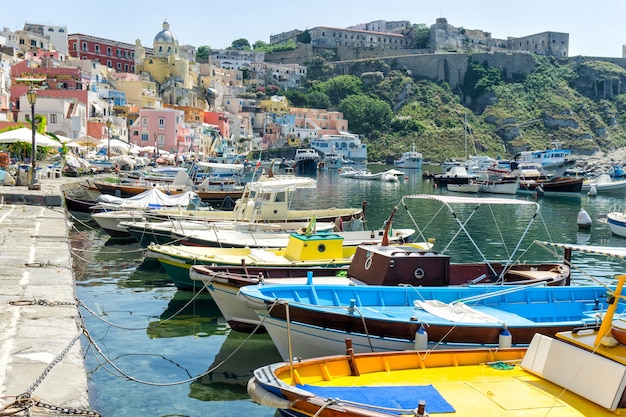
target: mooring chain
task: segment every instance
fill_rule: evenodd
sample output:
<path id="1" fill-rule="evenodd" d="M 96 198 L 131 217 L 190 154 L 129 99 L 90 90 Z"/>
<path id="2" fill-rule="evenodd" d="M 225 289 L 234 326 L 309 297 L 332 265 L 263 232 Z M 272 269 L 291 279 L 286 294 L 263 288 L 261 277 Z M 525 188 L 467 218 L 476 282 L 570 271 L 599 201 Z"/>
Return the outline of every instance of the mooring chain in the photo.
<path id="1" fill-rule="evenodd" d="M 77 302 L 66 302 L 50 301 L 43 299 L 34 299 L 30 300 L 15 300 L 7 302 L 11 305 L 18 306 L 36 305 L 43 306 L 77 306 Z"/>
<path id="2" fill-rule="evenodd" d="M 35 262 L 25 263 L 26 268 L 27 267 L 40 268 L 57 268 L 72 269 L 72 265 L 66 265 L 54 264 L 49 261 L 47 262 Z"/>
<path id="3" fill-rule="evenodd" d="M 0 416 L 14 416 L 25 411 L 25 416 L 30 416 L 32 407 L 38 407 L 55 412 L 57 414 L 77 415 L 88 416 L 102 417 L 102 415 L 96 411 L 74 408 L 57 406 L 43 402 L 32 395 L 38 386 L 42 383 L 53 367 L 60 363 L 70 350 L 83 334 L 84 330 L 76 335 L 68 344 L 59 355 L 55 357 L 38 378 L 27 391 L 17 397 L 14 403 L 8 405 L 0 410 Z"/>
<path id="4" fill-rule="evenodd" d="M 47 410 L 45 414 L 50 414 L 50 411 L 56 414 L 101 417 L 103 415 L 96 411 L 82 409 L 78 408 L 62 407 L 53 405 L 42 401 L 35 397 L 32 397 L 26 394 L 24 394 L 16 398 L 14 402 L 0 409 L 0 416 L 16 416 L 21 413 L 25 413 L 24 416 L 31 416 L 31 412 L 33 408 L 38 407 Z"/>
<path id="5" fill-rule="evenodd" d="M 63 350 L 60 354 L 55 357 L 42 373 L 38 379 L 33 384 L 25 393 L 26 395 L 30 396 L 33 392 L 43 381 L 53 367 L 57 364 L 65 357 L 72 347 L 79 339 L 83 332 L 81 331 L 75 336 Z"/>

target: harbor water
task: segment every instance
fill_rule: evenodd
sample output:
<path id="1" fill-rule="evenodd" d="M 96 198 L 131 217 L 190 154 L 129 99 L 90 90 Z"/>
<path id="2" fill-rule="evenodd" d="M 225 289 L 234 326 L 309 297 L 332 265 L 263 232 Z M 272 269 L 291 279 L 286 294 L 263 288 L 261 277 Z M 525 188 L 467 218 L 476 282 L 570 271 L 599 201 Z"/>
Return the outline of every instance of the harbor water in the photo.
<path id="1" fill-rule="evenodd" d="M 268 335 L 250 335 L 230 330 L 207 292 L 196 293 L 177 290 L 157 262 L 144 259 L 144 252 L 138 243 L 115 240 L 96 228 L 75 222 L 71 237 L 78 297 L 89 338 L 82 341 L 88 375 L 91 405 L 105 417 L 169 416 L 241 416 L 256 417 L 275 416 L 275 410 L 252 402 L 247 396 L 245 385 L 255 368 L 281 360 Z M 406 198 L 402 204 L 402 196 L 422 194 L 453 194 L 445 190 L 436 189 L 431 181 L 422 178 L 421 171 L 407 171 L 405 176 L 392 183 L 341 178 L 335 170 L 318 173 L 318 189 L 298 190 L 294 208 L 358 207 L 366 201 L 367 229 L 380 228 L 396 207 L 393 227 L 419 227 L 414 240 L 435 239 L 435 250 L 447 252 L 453 262 L 482 261 L 475 245 L 491 260 L 510 257 L 528 262 L 555 258 L 548 250 L 532 243 L 536 240 L 611 246 L 626 246 L 626 239 L 612 236 L 603 217 L 607 212 L 622 208 L 623 197 L 589 197 L 584 194 L 568 197 L 507 196 L 507 198 L 539 202 L 540 215 L 527 227 L 535 209 L 531 207 L 498 207 L 473 214 L 475 205 L 459 206 L 454 213 L 459 220 L 473 216 L 464 226 L 473 239 L 464 238 L 462 233 L 447 247 L 459 228 L 454 216 L 438 202 Z M 573 286 L 599 282 L 612 284 L 614 275 L 626 272 L 621 261 L 590 255 L 574 254 L 572 272 Z M 591 230 L 578 230 L 577 216 L 582 207 L 593 219 Z M 369 166 L 373 171 L 391 168 L 382 166 Z M 518 240 L 525 232 L 526 236 L 518 246 Z"/>

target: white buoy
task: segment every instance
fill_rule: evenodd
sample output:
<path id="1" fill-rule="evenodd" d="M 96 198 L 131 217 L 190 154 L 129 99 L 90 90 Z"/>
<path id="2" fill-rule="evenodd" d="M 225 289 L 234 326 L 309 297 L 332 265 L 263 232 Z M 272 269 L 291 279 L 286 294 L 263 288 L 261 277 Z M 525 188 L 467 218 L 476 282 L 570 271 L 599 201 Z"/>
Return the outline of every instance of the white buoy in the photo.
<path id="1" fill-rule="evenodd" d="M 426 350 L 428 347 L 428 335 L 422 324 L 416 332 L 415 337 L 415 350 Z"/>
<path id="2" fill-rule="evenodd" d="M 588 191 L 587 195 L 591 197 L 593 197 L 597 196 L 597 190 L 595 186 L 596 185 L 591 185 Z"/>
<path id="3" fill-rule="evenodd" d="M 510 332 L 508 330 L 506 326 L 504 326 L 501 331 L 499 335 L 499 348 L 510 348 L 512 344 L 512 336 Z"/>
<path id="4" fill-rule="evenodd" d="M 577 218 L 577 222 L 579 230 L 580 229 L 590 229 L 591 227 L 592 221 L 590 216 L 586 210 L 582 208 L 579 211 Z"/>

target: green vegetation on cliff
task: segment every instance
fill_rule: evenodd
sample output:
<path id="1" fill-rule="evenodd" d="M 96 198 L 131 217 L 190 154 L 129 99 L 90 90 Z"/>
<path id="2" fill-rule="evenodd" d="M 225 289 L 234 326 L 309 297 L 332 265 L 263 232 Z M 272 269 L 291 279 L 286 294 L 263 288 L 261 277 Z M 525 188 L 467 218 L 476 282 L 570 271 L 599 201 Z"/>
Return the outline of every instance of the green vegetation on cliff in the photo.
<path id="1" fill-rule="evenodd" d="M 368 144 L 370 160 L 389 161 L 408 149 L 414 142 L 427 160 L 440 161 L 450 158 L 463 158 L 467 155 L 511 156 L 522 150 L 549 148 L 556 143 L 577 153 L 589 154 L 601 149 L 606 151 L 626 146 L 626 93 L 620 90 L 620 85 L 626 85 L 626 70 L 610 62 L 596 61 L 557 60 L 535 55 L 536 70 L 526 76 L 505 77 L 498 69 L 489 67 L 484 63 L 471 61 L 460 89 L 453 91 L 447 84 L 425 79 L 415 79 L 405 70 L 378 60 L 366 60 L 354 63 L 347 73 L 345 65 L 335 67 L 332 62 L 319 58 L 308 64 L 306 89 L 284 91 L 292 105 L 329 108 L 343 112 L 352 132 L 364 135 Z"/>

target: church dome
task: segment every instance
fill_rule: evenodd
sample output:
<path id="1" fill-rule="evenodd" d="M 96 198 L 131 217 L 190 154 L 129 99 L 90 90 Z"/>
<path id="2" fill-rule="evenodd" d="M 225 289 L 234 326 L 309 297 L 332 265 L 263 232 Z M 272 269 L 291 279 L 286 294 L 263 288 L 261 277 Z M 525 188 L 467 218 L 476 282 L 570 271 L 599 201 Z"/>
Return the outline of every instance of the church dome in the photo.
<path id="1" fill-rule="evenodd" d="M 175 34 L 169 30 L 169 24 L 166 20 L 163 23 L 163 30 L 156 34 L 154 39 L 154 43 L 169 43 L 178 44 L 178 40 Z"/>

